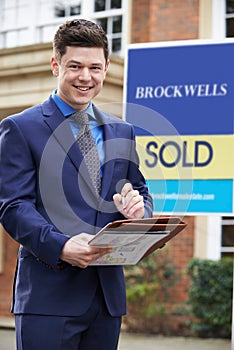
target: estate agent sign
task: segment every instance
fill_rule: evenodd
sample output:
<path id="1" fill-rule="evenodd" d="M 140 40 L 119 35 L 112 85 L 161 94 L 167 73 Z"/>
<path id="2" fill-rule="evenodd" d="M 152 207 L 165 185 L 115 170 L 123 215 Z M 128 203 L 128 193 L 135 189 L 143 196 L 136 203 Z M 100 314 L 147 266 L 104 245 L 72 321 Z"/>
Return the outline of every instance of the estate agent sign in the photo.
<path id="1" fill-rule="evenodd" d="M 234 40 L 219 43 L 207 41 L 189 41 L 130 45 L 127 50 L 125 80 L 125 114 L 126 120 L 135 125 L 138 152 L 140 156 L 140 167 L 145 176 L 154 200 L 155 212 L 176 213 L 233 215 L 234 211 L 234 95 Z"/>

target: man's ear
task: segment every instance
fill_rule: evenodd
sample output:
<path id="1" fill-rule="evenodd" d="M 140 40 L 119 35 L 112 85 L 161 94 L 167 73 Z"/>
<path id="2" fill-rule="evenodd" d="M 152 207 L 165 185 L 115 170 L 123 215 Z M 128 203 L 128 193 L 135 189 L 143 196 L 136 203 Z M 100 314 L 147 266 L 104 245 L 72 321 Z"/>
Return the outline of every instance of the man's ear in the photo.
<path id="1" fill-rule="evenodd" d="M 59 69 L 58 64 L 54 56 L 52 56 L 50 61 L 51 65 L 51 71 L 52 69 L 53 76 L 57 77 L 59 73 Z"/>
<path id="2" fill-rule="evenodd" d="M 106 73 L 109 67 L 110 63 L 109 59 L 106 63 L 105 68 L 105 73 Z"/>
<path id="3" fill-rule="evenodd" d="M 109 67 L 110 61 L 108 61 L 110 60 L 106 61 L 104 72 L 104 79 L 106 76 L 106 74 Z"/>

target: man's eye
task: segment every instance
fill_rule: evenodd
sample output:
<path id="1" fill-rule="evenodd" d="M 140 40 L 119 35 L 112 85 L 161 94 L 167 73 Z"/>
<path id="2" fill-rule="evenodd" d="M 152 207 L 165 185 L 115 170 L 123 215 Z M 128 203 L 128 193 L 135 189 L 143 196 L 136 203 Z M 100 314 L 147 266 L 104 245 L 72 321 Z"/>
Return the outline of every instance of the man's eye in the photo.
<path id="1" fill-rule="evenodd" d="M 70 65 L 70 69 L 75 69 L 73 70 L 78 69 L 79 69 L 79 66 L 77 65 Z"/>

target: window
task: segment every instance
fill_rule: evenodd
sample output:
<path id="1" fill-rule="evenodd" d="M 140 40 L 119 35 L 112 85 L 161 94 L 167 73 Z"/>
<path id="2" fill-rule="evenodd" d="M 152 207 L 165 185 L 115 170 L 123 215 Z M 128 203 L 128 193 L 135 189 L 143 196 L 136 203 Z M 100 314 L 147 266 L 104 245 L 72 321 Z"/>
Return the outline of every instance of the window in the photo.
<path id="1" fill-rule="evenodd" d="M 120 52 L 122 48 L 122 31 L 123 33 L 122 25 L 123 27 L 121 10 L 122 6 L 122 0 L 96 0 L 94 3 L 94 10 L 96 14 L 97 18 L 97 23 L 101 25 L 107 34 L 110 43 L 110 47 L 112 52 Z"/>
<path id="2" fill-rule="evenodd" d="M 93 21 L 101 25 L 106 32 L 109 40 L 111 53 L 123 54 L 126 43 L 126 21 L 128 1 L 116 0 L 49 0 L 0 0 L 0 16 L 1 20 L 0 37 L 0 48 L 5 48 L 23 45 L 27 45 L 44 42 L 52 42 L 54 33 L 59 25 L 67 19 L 78 18 L 85 18 Z"/>
<path id="3" fill-rule="evenodd" d="M 226 0 L 226 37 L 234 37 L 234 0 Z"/>
<path id="4" fill-rule="evenodd" d="M 81 1 L 71 1 L 59 0 L 55 2 L 54 9 L 54 13 L 55 17 L 66 17 L 73 16 L 73 15 L 77 16 L 81 14 Z"/>
<path id="5" fill-rule="evenodd" d="M 223 217 L 222 220 L 222 245 L 221 250 L 222 256 L 229 256 L 234 257 L 234 217 Z"/>
<path id="6" fill-rule="evenodd" d="M 27 33 L 27 26 L 25 18 L 29 18 L 29 5 L 28 0 L 9 0 L 11 1 L 4 0 L 0 0 L 0 19 L 1 17 L 0 46 L 3 47 L 11 47 L 16 45 L 14 44 L 20 41 L 24 46 Z"/>

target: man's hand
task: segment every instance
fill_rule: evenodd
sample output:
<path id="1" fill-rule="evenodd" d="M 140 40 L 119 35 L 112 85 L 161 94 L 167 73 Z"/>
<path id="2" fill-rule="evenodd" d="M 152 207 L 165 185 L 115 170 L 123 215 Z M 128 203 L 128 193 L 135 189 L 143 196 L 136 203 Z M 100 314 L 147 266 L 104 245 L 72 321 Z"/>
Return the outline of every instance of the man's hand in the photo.
<path id="1" fill-rule="evenodd" d="M 116 193 L 113 197 L 113 198 L 115 205 L 119 212 L 120 212 L 127 218 L 136 219 L 143 218 L 144 214 L 144 205 L 143 196 L 140 195 L 138 190 L 133 189 L 131 184 L 130 183 L 126 183 L 123 187 L 120 194 Z"/>
<path id="2" fill-rule="evenodd" d="M 82 268 L 86 268 L 88 265 L 104 255 L 109 254 L 112 250 L 112 248 L 100 248 L 88 245 L 88 243 L 94 236 L 89 234 L 81 233 L 70 238 L 65 244 L 63 248 L 62 253 L 60 259 L 74 266 Z"/>

